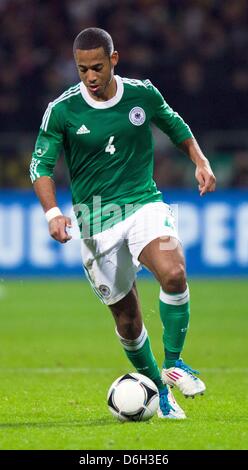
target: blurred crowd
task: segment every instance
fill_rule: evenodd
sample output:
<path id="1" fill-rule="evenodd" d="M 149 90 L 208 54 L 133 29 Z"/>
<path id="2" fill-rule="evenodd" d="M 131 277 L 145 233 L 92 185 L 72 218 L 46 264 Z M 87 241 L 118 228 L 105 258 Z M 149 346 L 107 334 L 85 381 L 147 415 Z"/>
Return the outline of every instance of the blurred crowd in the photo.
<path id="1" fill-rule="evenodd" d="M 120 54 L 120 62 L 116 70 L 119 75 L 135 78 L 149 78 L 161 91 L 170 105 L 181 114 L 197 136 L 204 132 L 214 130 L 245 130 L 247 126 L 248 88 L 248 0 L 34 0 L 0 0 L 0 132 L 8 139 L 8 133 L 36 133 L 47 104 L 67 88 L 79 81 L 72 54 L 72 42 L 79 31 L 90 26 L 99 26 L 109 31 Z M 0 185 L 26 185 L 20 173 L 16 155 L 0 144 Z M 160 168 L 167 165 L 167 175 L 160 185 L 188 186 L 184 169 L 176 168 L 173 152 L 165 155 L 157 151 L 155 173 L 161 175 Z M 20 157 L 24 168 L 30 156 L 25 155 Z M 240 172 L 240 159 L 235 157 L 233 162 L 237 161 L 237 172 Z M 237 152 L 247 155 L 244 148 L 236 148 Z M 11 176 L 6 176 L 7 165 Z M 22 156 L 19 147 L 16 152 Z M 240 181 L 237 176 L 236 184 Z"/>

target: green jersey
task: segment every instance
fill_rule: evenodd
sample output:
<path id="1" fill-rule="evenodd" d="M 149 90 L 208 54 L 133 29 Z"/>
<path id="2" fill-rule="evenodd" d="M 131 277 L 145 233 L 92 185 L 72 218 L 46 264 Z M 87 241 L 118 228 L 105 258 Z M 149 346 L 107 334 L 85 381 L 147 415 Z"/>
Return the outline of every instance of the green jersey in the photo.
<path id="1" fill-rule="evenodd" d="M 153 123 L 168 135 L 175 145 L 193 136 L 188 126 L 178 114 L 171 109 L 157 89 L 147 80 L 141 80 L 122 78 L 116 75 L 117 91 L 115 96 L 107 101 L 97 101 L 92 98 L 82 82 L 66 91 L 59 97 L 50 103 L 44 115 L 30 166 L 31 182 L 42 176 L 53 177 L 53 170 L 62 147 L 70 174 L 71 184 L 72 200 L 82 237 L 87 237 L 106 229 L 123 219 L 142 205 L 163 199 L 153 179 L 154 151 L 151 123 Z"/>

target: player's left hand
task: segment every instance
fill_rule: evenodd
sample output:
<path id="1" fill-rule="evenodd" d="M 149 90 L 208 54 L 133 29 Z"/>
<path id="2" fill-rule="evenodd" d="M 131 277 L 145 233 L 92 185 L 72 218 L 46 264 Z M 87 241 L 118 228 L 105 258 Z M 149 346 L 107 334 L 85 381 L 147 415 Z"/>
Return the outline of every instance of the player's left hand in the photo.
<path id="1" fill-rule="evenodd" d="M 199 184 L 198 186 L 200 194 L 200 196 L 202 196 L 208 192 L 212 192 L 215 191 L 216 187 L 216 179 L 210 166 L 209 163 L 205 162 L 203 163 L 205 164 L 197 165 L 195 173 L 195 176 Z"/>

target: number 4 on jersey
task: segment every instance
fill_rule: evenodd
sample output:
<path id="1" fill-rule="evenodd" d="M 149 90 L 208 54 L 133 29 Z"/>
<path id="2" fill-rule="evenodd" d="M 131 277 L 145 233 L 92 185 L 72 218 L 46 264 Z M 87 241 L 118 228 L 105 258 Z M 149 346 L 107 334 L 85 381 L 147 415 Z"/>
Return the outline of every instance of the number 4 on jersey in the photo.
<path id="1" fill-rule="evenodd" d="M 114 145 L 113 144 L 114 136 L 111 136 L 109 139 L 108 143 L 105 149 L 105 152 L 110 153 L 112 156 L 115 153 L 116 149 Z"/>

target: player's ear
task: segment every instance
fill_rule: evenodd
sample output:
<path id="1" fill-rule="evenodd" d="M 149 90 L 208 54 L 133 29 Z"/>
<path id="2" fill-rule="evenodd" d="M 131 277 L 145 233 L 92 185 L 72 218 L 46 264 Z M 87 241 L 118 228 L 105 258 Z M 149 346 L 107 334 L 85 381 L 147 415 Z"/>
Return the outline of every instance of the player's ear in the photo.
<path id="1" fill-rule="evenodd" d="M 117 64 L 119 60 L 119 55 L 117 51 L 115 51 L 111 54 L 110 59 L 110 61 L 113 67 L 115 67 Z"/>

